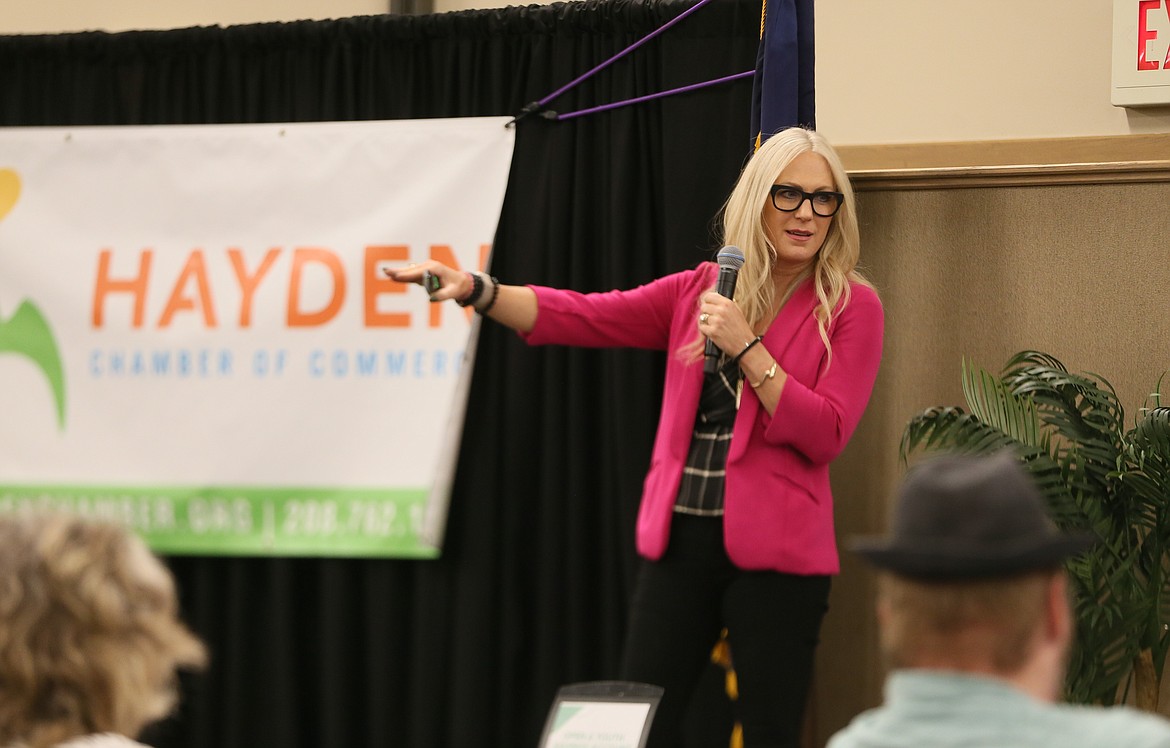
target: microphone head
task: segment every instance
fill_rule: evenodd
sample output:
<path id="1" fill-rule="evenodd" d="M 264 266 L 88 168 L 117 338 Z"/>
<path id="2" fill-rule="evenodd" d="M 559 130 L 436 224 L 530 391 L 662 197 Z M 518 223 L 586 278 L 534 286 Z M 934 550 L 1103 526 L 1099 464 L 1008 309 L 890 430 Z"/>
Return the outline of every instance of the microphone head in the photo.
<path id="1" fill-rule="evenodd" d="M 728 245 L 722 248 L 718 253 L 716 259 L 720 269 L 727 269 L 738 270 L 744 263 L 745 259 L 741 250 L 737 247 Z"/>

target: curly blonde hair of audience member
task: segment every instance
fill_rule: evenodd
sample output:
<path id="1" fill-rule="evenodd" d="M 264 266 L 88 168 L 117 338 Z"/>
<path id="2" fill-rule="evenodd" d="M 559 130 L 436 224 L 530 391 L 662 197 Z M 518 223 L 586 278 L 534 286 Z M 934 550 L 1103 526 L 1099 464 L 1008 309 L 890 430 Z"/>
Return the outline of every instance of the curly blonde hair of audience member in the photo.
<path id="1" fill-rule="evenodd" d="M 0 674 L 0 745 L 43 748 L 83 735 L 114 732 L 134 739 L 147 724 L 169 715 L 177 700 L 177 668 L 201 668 L 206 662 L 205 646 L 180 622 L 173 576 L 139 538 L 119 525 L 83 519 L 60 513 L 20 513 L 0 516 Z"/>
<path id="2" fill-rule="evenodd" d="M 857 270 L 860 254 L 860 241 L 854 195 L 846 171 L 833 147 L 818 132 L 794 126 L 778 132 L 763 143 L 745 166 L 723 209 L 722 218 L 724 244 L 739 247 L 746 260 L 739 272 L 734 298 L 749 324 L 755 329 L 771 321 L 769 317 L 786 299 L 775 300 L 772 273 L 776 260 L 776 251 L 766 236 L 763 217 L 764 210 L 772 210 L 770 192 L 776 178 L 798 156 L 807 152 L 817 153 L 826 160 L 834 179 L 836 190 L 844 195 L 843 203 L 830 222 L 827 236 L 810 270 L 814 276 L 818 307 L 815 312 L 821 337 L 831 358 L 832 351 L 828 333 L 833 318 L 849 301 L 851 281 L 871 285 Z M 788 293 L 792 292 L 803 277 L 789 286 Z"/>
<path id="3" fill-rule="evenodd" d="M 897 668 L 937 666 L 939 662 L 971 666 L 989 666 L 999 673 L 1012 674 L 1027 660 L 1037 629 L 1042 625 L 1047 598 L 1046 592 L 1055 572 L 1049 571 L 1001 579 L 968 581 L 922 582 L 885 574 L 878 580 L 878 595 L 883 611 L 882 648 L 891 666 Z"/>

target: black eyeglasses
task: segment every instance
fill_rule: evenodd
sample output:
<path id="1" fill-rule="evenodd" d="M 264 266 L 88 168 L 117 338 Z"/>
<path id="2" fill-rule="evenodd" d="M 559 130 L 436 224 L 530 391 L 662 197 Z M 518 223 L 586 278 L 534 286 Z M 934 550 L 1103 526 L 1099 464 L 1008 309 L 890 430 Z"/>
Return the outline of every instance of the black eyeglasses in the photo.
<path id="1" fill-rule="evenodd" d="M 778 210 L 786 212 L 793 212 L 799 209 L 807 199 L 815 214 L 824 217 L 832 217 L 842 205 L 844 197 L 843 193 L 828 191 L 820 191 L 809 193 L 789 185 L 772 185 L 770 195 L 773 206 Z"/>

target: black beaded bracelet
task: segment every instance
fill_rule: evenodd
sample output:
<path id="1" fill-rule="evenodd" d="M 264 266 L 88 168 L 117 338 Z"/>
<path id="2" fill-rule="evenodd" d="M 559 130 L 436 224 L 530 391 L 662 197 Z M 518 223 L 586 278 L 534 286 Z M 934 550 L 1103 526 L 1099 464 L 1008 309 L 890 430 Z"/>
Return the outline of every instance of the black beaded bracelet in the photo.
<path id="1" fill-rule="evenodd" d="M 465 298 L 455 302 L 461 307 L 472 305 L 480 298 L 484 290 L 484 284 L 479 274 L 468 272 L 472 279 L 473 285 L 472 292 Z"/>
<path id="2" fill-rule="evenodd" d="M 477 312 L 482 315 L 486 315 L 496 302 L 499 294 L 499 280 L 494 276 L 489 276 L 492 286 L 492 296 L 486 305 L 481 309 L 476 309 Z"/>
<path id="3" fill-rule="evenodd" d="M 762 341 L 762 336 L 756 336 L 753 340 L 746 344 L 739 354 L 736 355 L 732 360 L 731 365 L 737 365 L 744 355 L 754 346 Z"/>

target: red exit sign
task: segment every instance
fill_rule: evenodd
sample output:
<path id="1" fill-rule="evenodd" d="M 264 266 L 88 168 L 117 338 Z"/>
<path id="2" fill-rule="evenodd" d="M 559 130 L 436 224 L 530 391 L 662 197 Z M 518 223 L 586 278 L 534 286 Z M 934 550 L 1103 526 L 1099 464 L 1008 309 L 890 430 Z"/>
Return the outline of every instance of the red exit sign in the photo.
<path id="1" fill-rule="evenodd" d="M 1112 90 L 1111 102 L 1116 106 L 1150 106 L 1170 103 L 1170 0 L 1114 0 Z"/>
<path id="2" fill-rule="evenodd" d="M 1161 54 L 1169 48 L 1165 39 L 1159 39 L 1160 29 L 1163 37 L 1169 37 L 1164 27 L 1170 18 L 1170 2 L 1166 0 L 1138 0 L 1137 39 L 1137 70 L 1156 70 L 1170 66 L 1170 55 Z M 1154 56 L 1149 54 L 1154 50 Z"/>

